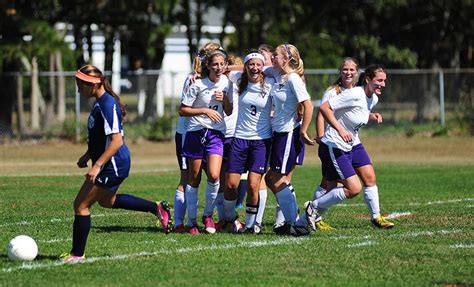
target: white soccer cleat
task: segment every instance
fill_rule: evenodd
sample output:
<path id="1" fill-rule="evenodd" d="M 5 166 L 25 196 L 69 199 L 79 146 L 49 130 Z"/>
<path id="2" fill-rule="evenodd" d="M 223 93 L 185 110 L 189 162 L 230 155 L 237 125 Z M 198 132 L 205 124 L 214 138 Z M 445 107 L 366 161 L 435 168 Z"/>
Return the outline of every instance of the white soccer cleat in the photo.
<path id="1" fill-rule="evenodd" d="M 316 219 L 320 216 L 315 208 L 314 209 L 311 203 L 313 203 L 310 201 L 308 201 L 304 203 L 305 213 L 305 218 L 307 222 L 308 226 L 310 226 L 313 231 L 317 230 L 316 221 L 317 223 Z"/>

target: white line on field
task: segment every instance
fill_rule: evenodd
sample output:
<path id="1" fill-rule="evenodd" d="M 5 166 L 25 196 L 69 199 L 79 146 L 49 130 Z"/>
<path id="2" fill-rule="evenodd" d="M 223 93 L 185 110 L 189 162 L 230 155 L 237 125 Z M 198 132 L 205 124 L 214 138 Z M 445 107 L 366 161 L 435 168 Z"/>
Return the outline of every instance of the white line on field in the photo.
<path id="1" fill-rule="evenodd" d="M 28 173 L 30 172 L 24 172 L 16 174 L 15 173 L 11 174 L 1 175 L 1 177 L 50 177 L 71 176 L 83 176 L 85 172 L 86 171 L 79 171 L 77 172 L 46 172 L 40 173 L 34 172 Z M 155 173 L 162 172 L 169 172 L 177 170 L 173 168 L 159 168 L 157 169 L 148 169 L 134 170 L 130 171 L 130 174 Z"/>
<path id="2" fill-rule="evenodd" d="M 424 231 L 414 232 L 410 232 L 403 234 L 394 234 L 389 237 L 411 237 L 426 236 L 430 236 L 439 234 L 444 235 L 455 233 L 461 233 L 464 231 L 460 230 L 440 230 L 436 231 Z"/>
<path id="3" fill-rule="evenodd" d="M 48 244 L 55 243 L 68 241 L 72 241 L 71 237 L 66 239 L 59 239 L 43 240 L 36 240 L 40 243 L 46 243 Z"/>
<path id="4" fill-rule="evenodd" d="M 376 243 L 376 242 L 368 240 L 368 241 L 361 242 L 359 243 L 351 244 L 345 245 L 350 248 L 357 247 L 368 246 L 377 244 Z"/>
<path id="5" fill-rule="evenodd" d="M 395 212 L 390 214 L 385 217 L 387 219 L 392 219 L 402 217 L 410 216 L 413 213 L 409 212 Z"/>
<path id="6" fill-rule="evenodd" d="M 111 256 L 97 257 L 93 257 L 85 259 L 85 263 L 91 263 L 99 261 L 108 261 L 121 260 L 139 257 L 151 257 L 164 254 L 183 253 L 193 253 L 202 251 L 223 250 L 235 249 L 244 247 L 249 248 L 287 244 L 299 244 L 309 239 L 308 237 L 304 238 L 298 238 L 286 237 L 284 238 L 280 238 L 273 240 L 249 241 L 220 245 L 199 246 L 186 248 L 180 248 L 173 250 L 165 249 L 161 249 L 157 251 L 149 252 L 143 252 Z M 17 267 L 7 268 L 3 268 L 2 271 L 7 273 L 19 270 L 27 270 L 40 269 L 65 265 L 68 264 L 61 261 L 45 263 L 24 263 Z"/>
<path id="7" fill-rule="evenodd" d="M 474 248 L 474 244 L 454 244 L 456 245 L 451 245 L 448 247 L 457 249 L 460 248 L 466 248 L 471 249 L 469 248 Z"/>
<path id="8" fill-rule="evenodd" d="M 66 221 L 73 221 L 74 217 L 71 215 L 70 217 L 61 219 L 59 218 L 53 218 L 49 220 L 28 221 L 23 220 L 23 221 L 8 223 L 0 225 L 0 228 L 4 227 L 13 226 L 17 225 L 17 226 L 38 224 L 39 223 L 43 224 L 48 223 L 56 223 Z M 91 217 L 94 218 L 104 217 L 113 216 L 126 215 L 131 214 L 136 212 L 118 212 L 120 213 L 116 213 L 96 214 L 92 214 Z"/>

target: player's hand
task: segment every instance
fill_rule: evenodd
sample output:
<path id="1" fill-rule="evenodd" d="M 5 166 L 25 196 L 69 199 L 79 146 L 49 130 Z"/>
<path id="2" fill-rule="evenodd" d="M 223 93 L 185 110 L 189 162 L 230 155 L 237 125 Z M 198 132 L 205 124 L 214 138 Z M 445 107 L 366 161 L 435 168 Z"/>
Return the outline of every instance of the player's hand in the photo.
<path id="1" fill-rule="evenodd" d="M 379 113 L 370 113 L 369 115 L 369 119 L 370 121 L 374 121 L 378 123 L 382 123 L 383 122 L 383 118 L 381 114 Z"/>
<path id="2" fill-rule="evenodd" d="M 222 91 L 214 91 L 214 96 L 217 101 L 223 101 L 224 99 L 225 93 Z"/>
<path id="3" fill-rule="evenodd" d="M 77 165 L 79 168 L 83 168 L 87 167 L 87 163 L 89 159 L 89 155 L 87 154 L 85 154 L 79 158 L 77 162 Z"/>
<path id="4" fill-rule="evenodd" d="M 310 138 L 306 132 L 301 132 L 300 135 L 305 143 L 305 144 L 310 145 L 315 145 L 315 141 Z"/>
<path id="5" fill-rule="evenodd" d="M 320 137 L 316 136 L 314 140 L 317 144 L 320 144 L 323 137 L 322 136 Z"/>
<path id="6" fill-rule="evenodd" d="M 352 142 L 352 134 L 345 129 L 342 129 L 342 131 L 338 131 L 339 134 L 344 141 L 344 142 L 348 143 Z"/>
<path id="7" fill-rule="evenodd" d="M 85 174 L 86 179 L 87 179 L 93 183 L 95 183 L 95 180 L 97 176 L 100 172 L 100 166 L 96 165 L 93 165 L 89 171 Z"/>
<path id="8" fill-rule="evenodd" d="M 222 116 L 216 111 L 212 109 L 208 109 L 206 112 L 206 115 L 214 122 L 218 123 L 222 122 Z"/>

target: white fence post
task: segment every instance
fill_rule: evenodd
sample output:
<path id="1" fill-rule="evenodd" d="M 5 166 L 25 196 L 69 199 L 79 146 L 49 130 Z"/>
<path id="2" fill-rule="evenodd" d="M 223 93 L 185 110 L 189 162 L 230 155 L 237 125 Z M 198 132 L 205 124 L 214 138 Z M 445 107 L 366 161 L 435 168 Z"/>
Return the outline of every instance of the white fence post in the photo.
<path id="1" fill-rule="evenodd" d="M 76 84 L 75 92 L 76 90 L 75 97 L 75 116 L 76 118 L 75 133 L 76 142 L 79 142 L 80 140 L 80 117 L 80 94 Z"/>
<path id="2" fill-rule="evenodd" d="M 439 87 L 440 107 L 440 124 L 443 126 L 445 126 L 445 100 L 444 102 L 445 97 L 444 90 L 444 74 L 442 69 L 440 69 L 439 72 Z"/>

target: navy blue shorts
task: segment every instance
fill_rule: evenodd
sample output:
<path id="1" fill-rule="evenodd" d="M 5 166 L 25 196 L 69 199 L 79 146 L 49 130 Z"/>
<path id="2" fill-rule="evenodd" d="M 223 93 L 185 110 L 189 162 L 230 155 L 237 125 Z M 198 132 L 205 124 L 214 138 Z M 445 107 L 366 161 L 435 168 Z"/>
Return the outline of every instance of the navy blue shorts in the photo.
<path id="1" fill-rule="evenodd" d="M 120 184 L 127 178 L 118 177 L 114 171 L 109 169 L 103 169 L 97 176 L 95 180 L 95 185 L 96 185 L 112 192 L 116 192 L 120 186 Z"/>

